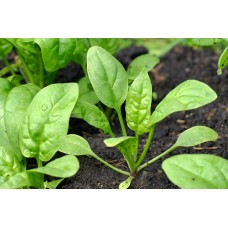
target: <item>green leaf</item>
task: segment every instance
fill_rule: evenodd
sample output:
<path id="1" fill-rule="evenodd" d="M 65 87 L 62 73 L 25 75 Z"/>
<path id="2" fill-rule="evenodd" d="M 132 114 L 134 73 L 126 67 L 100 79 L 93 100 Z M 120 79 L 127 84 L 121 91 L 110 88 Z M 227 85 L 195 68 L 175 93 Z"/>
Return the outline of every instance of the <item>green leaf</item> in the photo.
<path id="1" fill-rule="evenodd" d="M 95 46 L 90 48 L 87 55 L 87 69 L 89 78 L 96 94 L 101 102 L 107 106 L 114 109 L 119 110 L 122 104 L 125 100 L 127 95 L 128 86 L 128 82 L 126 73 L 122 65 L 109 53 L 105 50 L 99 47 Z"/>
<path id="2" fill-rule="evenodd" d="M 36 43 L 40 46 L 45 67 L 46 71 L 55 71 L 63 67 L 70 62 L 73 58 L 73 54 L 75 50 L 76 44 L 75 39 L 71 38 L 38 38 L 33 41 Z"/>
<path id="3" fill-rule="evenodd" d="M 36 172 L 45 174 L 56 177 L 65 178 L 70 177 L 76 174 L 79 169 L 79 162 L 77 158 L 75 156 L 71 155 L 66 155 L 64 156 L 56 159 L 48 163 L 46 166 L 28 170 L 28 172 Z"/>
<path id="4" fill-rule="evenodd" d="M 78 83 L 79 87 L 79 96 L 78 101 L 83 101 L 83 102 L 85 101 L 92 104 L 95 104 L 99 102 L 99 100 L 94 91 L 88 77 L 83 77 L 83 79 L 82 77 Z"/>
<path id="5" fill-rule="evenodd" d="M 162 163 L 162 167 L 169 179 L 176 185 L 181 188 L 188 189 L 228 189 L 228 161 L 220 157 L 212 155 L 202 154 L 194 154 L 192 155 L 179 155 L 173 156 L 167 159 Z"/>
<path id="6" fill-rule="evenodd" d="M 16 87 L 14 87 L 9 93 L 5 103 L 4 110 L 5 108 L 4 118 L 6 130 L 12 150 L 20 161 L 22 160 L 22 155 L 19 146 L 19 141 L 18 137 L 19 133 L 19 129 L 21 122 L 25 115 L 27 109 L 34 96 L 35 96 L 40 89 L 36 86 L 32 84 L 25 84 L 27 85 L 23 85 Z"/>
<path id="7" fill-rule="evenodd" d="M 96 106 L 87 102 L 80 102 L 78 101 L 75 106 L 72 112 L 71 117 L 79 118 L 84 120 L 91 125 L 104 131 L 104 133 L 108 133 L 111 132 L 111 128 L 109 123 L 104 113 Z"/>
<path id="8" fill-rule="evenodd" d="M 149 122 L 151 110 L 152 96 L 152 89 L 151 82 L 146 70 L 143 70 L 134 81 L 130 87 L 129 90 L 126 100 L 126 118 L 128 127 L 139 135 L 149 131 L 148 126 L 149 126 Z"/>
<path id="9" fill-rule="evenodd" d="M 75 83 L 66 83 L 62 84 L 54 84 L 50 85 L 39 91 L 30 104 L 27 110 L 25 117 L 22 122 L 20 129 L 19 142 L 20 140 L 20 147 L 22 154 L 26 157 L 34 157 L 43 161 L 47 161 L 51 159 L 53 155 L 54 155 L 64 139 L 68 131 L 69 119 L 78 97 L 78 85 Z"/>
<path id="10" fill-rule="evenodd" d="M 0 59 L 2 54 L 3 55 L 5 56 L 10 53 L 13 47 L 13 45 L 8 41 L 7 40 L 7 39 L 0 38 Z"/>
<path id="11" fill-rule="evenodd" d="M 19 86 L 23 83 L 20 82 L 24 79 L 23 78 L 21 75 L 13 75 L 8 77 L 7 76 L 7 80 L 8 80 L 15 86 Z"/>
<path id="12" fill-rule="evenodd" d="M 60 179 L 49 182 L 46 183 L 46 188 L 51 189 L 56 189 L 59 184 L 65 179 L 63 178 L 64 179 Z"/>
<path id="13" fill-rule="evenodd" d="M 143 68 L 147 72 L 153 69 L 160 61 L 159 58 L 151 54 L 144 54 L 142 55 L 141 55 L 136 58 L 130 63 L 128 67 L 127 72 L 128 79 L 133 80 L 139 75 Z"/>
<path id="14" fill-rule="evenodd" d="M 220 56 L 219 58 L 218 65 L 218 69 L 217 74 L 220 75 L 222 74 L 222 70 L 226 67 L 228 66 L 228 47 L 227 47 Z"/>
<path id="15" fill-rule="evenodd" d="M 135 139 L 135 137 L 127 136 L 121 136 L 123 137 L 111 138 L 105 139 L 104 142 L 107 147 L 114 147 L 130 139 Z"/>
<path id="16" fill-rule="evenodd" d="M 91 149 L 88 143 L 85 139 L 80 136 L 72 134 L 70 134 L 66 136 L 64 140 L 60 146 L 58 150 L 63 153 L 77 156 L 86 155 L 92 156 L 96 155 L 94 153 Z"/>
<path id="17" fill-rule="evenodd" d="M 193 38 L 192 41 L 194 45 L 201 46 L 211 46 L 217 43 L 222 41 L 222 39 L 214 38 Z"/>
<path id="18" fill-rule="evenodd" d="M 189 129 L 180 134 L 175 144 L 175 146 L 180 147 L 188 147 L 198 145 L 205 142 L 212 141 L 216 141 L 218 137 L 218 135 L 215 131 L 210 128 L 203 126 L 196 126 Z"/>
<path id="19" fill-rule="evenodd" d="M 5 148 L 1 147 L 0 148 L 0 176 L 4 176 L 5 177 L 13 175 L 13 174 L 21 172 L 22 168 L 16 156 L 12 152 L 8 150 L 8 152 Z"/>
<path id="20" fill-rule="evenodd" d="M 5 110 L 4 108 L 7 97 L 10 91 L 13 87 L 12 83 L 6 79 L 0 78 L 0 146 L 4 147 L 7 151 L 12 149 L 11 148 L 11 147 L 8 136 L 6 129 L 4 118 L 5 114 Z"/>
<path id="21" fill-rule="evenodd" d="M 0 189 L 17 189 L 22 188 L 28 186 L 30 186 L 30 180 L 27 173 L 25 172 L 20 172 L 22 173 L 17 173 L 11 176 L 7 177 L 0 177 Z"/>
<path id="22" fill-rule="evenodd" d="M 119 185 L 119 189 L 125 189 L 129 188 L 130 185 L 133 179 L 133 177 L 131 176 L 129 177 Z"/>
<path id="23" fill-rule="evenodd" d="M 153 113 L 150 118 L 150 126 L 160 121 L 169 115 L 175 112 L 188 110 L 195 109 L 202 106 L 207 104 L 215 100 L 217 97 L 216 93 L 207 85 L 206 84 L 196 80 L 187 80 L 179 85 L 170 92 L 168 94 L 158 105 Z"/>

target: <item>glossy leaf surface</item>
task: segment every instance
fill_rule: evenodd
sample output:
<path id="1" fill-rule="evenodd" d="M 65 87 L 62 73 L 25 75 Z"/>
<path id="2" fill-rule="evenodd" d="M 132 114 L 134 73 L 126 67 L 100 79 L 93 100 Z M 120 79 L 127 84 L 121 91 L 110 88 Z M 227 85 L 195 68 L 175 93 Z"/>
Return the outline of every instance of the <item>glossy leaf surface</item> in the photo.
<path id="1" fill-rule="evenodd" d="M 50 85 L 39 91 L 30 104 L 27 110 L 25 117 L 22 122 L 20 130 L 20 146 L 22 153 L 25 157 L 35 157 L 43 161 L 47 161 L 51 159 L 53 155 L 54 155 L 64 139 L 68 131 L 69 119 L 78 97 L 78 85 L 75 83 L 67 83 L 63 84 L 54 84 Z"/>
<path id="2" fill-rule="evenodd" d="M 90 48 L 87 55 L 87 67 L 88 75 L 95 92 L 98 97 L 100 101 L 110 108 L 119 109 L 126 98 L 127 94 L 128 86 L 128 82 L 126 73 L 123 67 L 112 55 L 102 48 L 95 46 Z"/>
<path id="3" fill-rule="evenodd" d="M 80 118 L 84 120 L 91 125 L 104 131 L 104 133 L 108 133 L 112 130 L 111 129 L 110 125 L 104 113 L 96 106 L 87 102 L 77 102 L 72 112 L 71 117 Z"/>
<path id="4" fill-rule="evenodd" d="M 181 188 L 190 189 L 228 189 L 228 161 L 220 157 L 212 155 L 202 154 L 193 154 L 191 155 L 179 155 L 173 156 L 167 159 L 162 163 L 162 167 L 169 179 L 176 185 Z"/>
<path id="5" fill-rule="evenodd" d="M 152 114 L 150 119 L 151 119 L 150 125 L 152 125 L 160 121 L 169 115 L 175 112 L 187 110 L 195 109 L 202 106 L 207 104 L 215 100 L 217 97 L 216 93 L 207 85 L 205 83 L 195 80 L 187 80 L 179 85 L 170 92 L 168 94 L 158 105 L 155 110 Z"/>
<path id="6" fill-rule="evenodd" d="M 76 174 L 79 168 L 79 164 L 78 159 L 74 156 L 70 155 L 66 155 L 64 156 L 56 159 L 50 162 L 43 167 L 36 168 L 34 169 L 28 170 L 28 172 L 36 172 L 45 174 L 50 175 L 55 177 L 66 178 L 72 176 Z"/>
<path id="7" fill-rule="evenodd" d="M 127 124 L 130 129 L 135 131 L 139 135 L 149 131 L 148 127 L 149 125 L 149 120 L 151 111 L 152 95 L 152 89 L 151 82 L 148 75 L 146 70 L 143 70 L 134 81 L 130 87 L 129 90 L 126 100 L 126 116 Z"/>

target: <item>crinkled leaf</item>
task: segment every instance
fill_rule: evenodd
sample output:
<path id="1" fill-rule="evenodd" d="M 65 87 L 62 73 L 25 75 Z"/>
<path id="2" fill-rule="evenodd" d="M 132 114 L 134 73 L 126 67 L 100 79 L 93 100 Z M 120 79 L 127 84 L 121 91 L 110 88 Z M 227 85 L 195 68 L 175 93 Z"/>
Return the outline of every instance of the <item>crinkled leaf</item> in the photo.
<path id="1" fill-rule="evenodd" d="M 83 102 L 85 101 L 92 104 L 95 104 L 99 102 L 99 100 L 94 91 L 88 77 L 84 77 L 78 82 L 79 88 L 79 96 L 78 101 L 83 101 Z"/>
<path id="2" fill-rule="evenodd" d="M 100 101 L 110 108 L 119 109 L 126 98 L 127 94 L 128 86 L 128 82 L 126 73 L 122 65 L 109 53 L 101 47 L 93 46 L 95 47 L 90 48 L 87 55 L 87 67 L 88 75 L 95 92 L 98 97 Z"/>
<path id="3" fill-rule="evenodd" d="M 5 148 L 1 147 L 0 148 L 0 176 L 10 176 L 14 174 L 14 173 L 18 173 L 21 172 L 22 168 L 16 156 L 9 150 L 7 151 Z"/>
<path id="4" fill-rule="evenodd" d="M 7 97 L 10 91 L 13 87 L 12 83 L 6 79 L 0 78 L 0 146 L 4 147 L 6 150 L 7 151 L 11 150 L 11 147 L 8 136 L 6 129 L 4 118 L 5 113 L 5 109 L 4 108 Z"/>
<path id="5" fill-rule="evenodd" d="M 29 170 L 27 171 L 30 172 L 36 172 L 45 174 L 56 177 L 65 178 L 70 177 L 76 174 L 79 168 L 79 162 L 77 158 L 75 156 L 71 155 L 66 155 L 64 156 L 56 159 L 50 162 L 45 166 Z"/>
<path id="6" fill-rule="evenodd" d="M 167 159 L 162 163 L 162 167 L 169 179 L 176 185 L 181 188 L 190 189 L 228 189 L 228 161 L 220 157 L 212 155 L 202 154 L 192 154 L 190 155 L 179 155 L 173 156 Z"/>
<path id="7" fill-rule="evenodd" d="M 130 185 L 133 179 L 133 177 L 131 176 L 129 177 L 124 181 L 120 183 L 122 184 L 119 185 L 119 189 L 125 189 L 129 188 Z"/>
<path id="8" fill-rule="evenodd" d="M 70 62 L 73 58 L 73 54 L 75 50 L 76 44 L 75 39 L 71 38 L 37 38 L 33 41 L 36 43 L 40 46 L 45 67 L 46 71 L 55 71 L 63 67 Z"/>
<path id="9" fill-rule="evenodd" d="M 54 84 L 50 85 L 39 91 L 30 104 L 27 110 L 25 117 L 22 122 L 20 129 L 19 142 L 20 140 L 20 147 L 22 154 L 26 157 L 35 157 L 43 161 L 47 161 L 51 159 L 53 155 L 54 155 L 64 139 L 68 131 L 69 119 L 78 97 L 78 85 L 75 83 L 66 83 L 62 84 Z"/>
<path id="10" fill-rule="evenodd" d="M 19 141 L 18 137 L 19 133 L 19 129 L 21 122 L 25 115 L 27 109 L 34 96 L 35 96 L 40 89 L 36 86 L 32 84 L 27 84 L 16 87 L 14 87 L 9 93 L 5 103 L 5 110 L 4 119 L 8 137 L 11 145 L 11 147 L 14 152 L 19 160 L 22 160 L 22 155 L 19 146 Z"/>
<path id="11" fill-rule="evenodd" d="M 104 113 L 96 106 L 87 102 L 80 102 L 78 101 L 75 106 L 72 112 L 71 117 L 80 118 L 84 120 L 91 125 L 104 131 L 104 133 L 108 133 L 112 130 L 111 129 L 110 125 Z"/>
<path id="12" fill-rule="evenodd" d="M 216 93 L 207 85 L 205 83 L 195 80 L 187 80 L 179 85 L 170 92 L 168 94 L 158 105 L 155 110 L 152 114 L 150 119 L 151 119 L 150 125 L 152 125 L 160 121 L 169 115 L 175 112 L 180 111 L 195 109 L 202 106 L 207 104 L 215 100 L 217 97 Z"/>
<path id="13" fill-rule="evenodd" d="M 151 82 L 146 70 L 143 70 L 134 81 L 130 87 L 129 90 L 126 100 L 126 118 L 128 127 L 136 132 L 140 135 L 144 133 L 149 131 L 148 127 L 149 125 L 149 120 L 151 111 L 152 95 L 152 89 Z"/>
<path id="14" fill-rule="evenodd" d="M 151 54 L 144 54 L 139 56 L 132 61 L 128 67 L 127 72 L 128 79 L 133 80 L 139 75 L 143 68 L 144 69 L 147 71 L 147 72 L 151 70 L 160 62 L 159 58 Z"/>
<path id="15" fill-rule="evenodd" d="M 222 74 L 222 70 L 226 67 L 228 66 L 228 47 L 227 47 L 220 56 L 219 58 L 218 65 L 218 69 L 217 74 L 220 75 Z"/>
<path id="16" fill-rule="evenodd" d="M 88 143 L 85 139 L 80 136 L 72 134 L 70 134 L 65 137 L 65 138 L 58 150 L 63 153 L 77 156 L 84 155 L 94 156 L 95 155 L 93 151 L 91 149 Z"/>
<path id="17" fill-rule="evenodd" d="M 198 145 L 202 143 L 210 141 L 214 141 L 218 138 L 218 134 L 215 131 L 208 127 L 202 126 L 197 126 L 193 127 L 184 131 L 184 132 L 180 134 L 175 144 L 176 146 L 181 147 L 188 147 Z"/>

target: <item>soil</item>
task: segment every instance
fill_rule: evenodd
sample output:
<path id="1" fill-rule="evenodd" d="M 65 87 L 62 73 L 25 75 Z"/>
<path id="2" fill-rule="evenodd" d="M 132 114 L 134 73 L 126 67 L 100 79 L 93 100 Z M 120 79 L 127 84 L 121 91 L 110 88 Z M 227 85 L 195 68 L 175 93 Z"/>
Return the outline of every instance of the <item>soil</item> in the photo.
<path id="1" fill-rule="evenodd" d="M 153 86 L 153 91 L 157 93 L 158 99 L 152 103 L 152 110 L 163 99 L 168 92 L 187 79 L 195 79 L 204 82 L 214 89 L 218 96 L 217 100 L 210 104 L 195 110 L 175 113 L 158 123 L 155 131 L 154 140 L 150 147 L 145 161 L 146 161 L 163 152 L 175 143 L 178 135 L 186 129 L 198 125 L 203 125 L 213 128 L 219 135 L 217 142 L 210 142 L 191 148 L 180 148 L 173 152 L 169 155 L 149 166 L 137 174 L 130 187 L 132 189 L 173 189 L 178 188 L 168 180 L 161 167 L 161 164 L 164 159 L 175 154 L 192 153 L 214 154 L 222 157 L 228 159 L 228 128 L 227 124 L 228 108 L 228 70 L 225 70 L 221 76 L 217 76 L 217 66 L 218 56 L 212 49 L 195 50 L 188 47 L 178 46 L 161 59 L 160 63 L 153 71 L 149 72 Z M 117 189 L 119 185 L 127 177 L 114 171 L 92 158 L 83 156 L 78 158 L 80 162 L 80 169 L 76 175 L 65 180 L 59 187 L 65 189 Z M 102 140 L 109 137 L 81 120 L 71 119 L 70 124 L 69 133 L 75 133 L 84 137 L 89 143 L 95 153 L 116 167 L 127 170 L 127 166 L 120 153 L 114 148 L 106 148 Z M 126 68 L 132 59 L 147 52 L 143 47 L 132 46 L 119 52 L 116 56 L 123 64 Z M 75 63 L 71 63 L 68 69 L 70 69 L 70 81 L 74 81 L 81 77 L 75 73 L 80 71 Z M 115 133 L 120 135 L 120 127 L 118 122 L 113 122 L 113 128 Z M 139 147 L 141 152 L 146 139 L 146 135 L 142 137 Z M 66 72 L 64 72 L 64 78 L 66 78 Z M 130 135 L 133 133 L 128 129 Z"/>
<path id="2" fill-rule="evenodd" d="M 176 150 L 169 155 L 140 171 L 132 182 L 130 188 L 133 189 L 172 189 L 179 188 L 168 180 L 161 167 L 162 161 L 173 154 L 194 153 L 215 154 L 228 160 L 228 126 L 227 122 L 228 110 L 228 69 L 225 70 L 221 76 L 217 76 L 217 63 L 219 56 L 211 49 L 199 49 L 195 50 L 188 47 L 177 46 L 165 56 L 161 60 L 159 64 L 149 73 L 153 86 L 153 91 L 157 93 L 158 99 L 152 103 L 152 111 L 156 106 L 165 96 L 168 92 L 184 81 L 190 79 L 195 79 L 204 82 L 214 89 L 218 96 L 217 100 L 208 105 L 195 110 L 175 113 L 158 123 L 155 131 L 153 143 L 151 145 L 145 160 L 146 161 L 163 152 L 175 143 L 178 135 L 186 129 L 198 125 L 204 125 L 212 128 L 220 135 L 216 142 L 205 143 L 196 147 L 190 148 L 180 148 Z M 78 157 L 80 164 L 80 169 L 76 175 L 63 181 L 58 188 L 65 189 L 117 189 L 119 185 L 127 177 L 116 172 L 90 157 L 82 156 Z M 127 166 L 120 153 L 116 148 L 106 148 L 102 140 L 109 137 L 80 119 L 70 119 L 69 133 L 73 133 L 83 136 L 89 143 L 93 151 L 102 158 L 118 168 L 127 170 Z M 80 66 L 74 63 L 70 63 L 67 67 L 61 70 L 58 74 L 56 82 L 76 82 L 83 76 L 83 72 Z M 133 46 L 120 51 L 116 56 L 126 69 L 132 59 L 140 55 L 148 52 L 144 47 Z M 120 127 L 118 121 L 114 121 L 112 124 L 115 135 L 120 135 Z M 147 135 L 143 135 L 139 146 L 141 152 Z M 132 136 L 132 132 L 128 128 L 128 134 Z"/>

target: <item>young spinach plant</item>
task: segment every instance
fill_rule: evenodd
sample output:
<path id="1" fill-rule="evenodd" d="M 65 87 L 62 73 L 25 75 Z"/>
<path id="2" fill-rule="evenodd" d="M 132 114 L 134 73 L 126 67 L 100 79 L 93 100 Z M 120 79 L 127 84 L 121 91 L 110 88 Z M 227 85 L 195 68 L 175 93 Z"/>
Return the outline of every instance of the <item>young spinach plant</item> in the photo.
<path id="1" fill-rule="evenodd" d="M 71 155 L 66 155 L 56 159 L 52 159 L 67 134 L 68 128 L 68 124 L 71 112 L 78 98 L 78 85 L 75 83 L 57 84 L 53 84 L 42 89 L 35 85 L 30 83 L 16 87 L 7 79 L 0 78 L 0 160 L 0 188 L 27 188 L 31 187 L 38 188 L 56 188 L 59 183 L 65 178 L 72 176 L 79 170 L 79 163 L 76 157 Z M 28 169 L 27 164 L 29 158 L 35 159 L 37 163 L 37 167 Z M 44 179 L 44 174 L 60 178 L 49 182 Z"/>
<path id="2" fill-rule="evenodd" d="M 188 147 L 209 141 L 215 141 L 217 138 L 217 133 L 205 126 L 197 126 L 189 129 L 180 134 L 175 144 L 164 152 L 143 164 L 144 159 L 148 151 L 152 141 L 156 124 L 174 112 L 195 109 L 214 101 L 217 97 L 216 93 L 207 85 L 197 80 L 188 80 L 182 83 L 172 90 L 157 106 L 151 115 L 152 89 L 151 82 L 146 68 L 141 69 L 137 76 L 129 87 L 128 83 L 129 77 L 121 64 L 109 53 L 101 47 L 95 46 L 89 49 L 87 56 L 87 65 L 88 77 L 99 100 L 108 107 L 114 109 L 117 113 L 122 132 L 122 136 L 116 136 L 112 130 L 109 122 L 103 112 L 96 106 L 83 101 L 77 103 L 72 112 L 72 117 L 81 118 L 90 124 L 101 129 L 112 137 L 104 140 L 107 147 L 117 147 L 125 159 L 129 167 L 129 171 L 122 170 L 111 165 L 96 155 L 91 149 L 89 145 L 83 138 L 73 135 L 68 135 L 59 150 L 69 155 L 86 155 L 91 156 L 97 159 L 114 170 L 128 176 L 127 180 L 120 184 L 119 188 L 128 188 L 132 180 L 139 171 L 163 157 L 178 147 Z M 127 126 L 134 132 L 134 136 L 128 136 L 121 108 L 125 101 L 126 119 Z M 143 151 L 139 151 L 138 147 L 140 140 L 140 136 L 145 133 L 149 135 Z"/>

